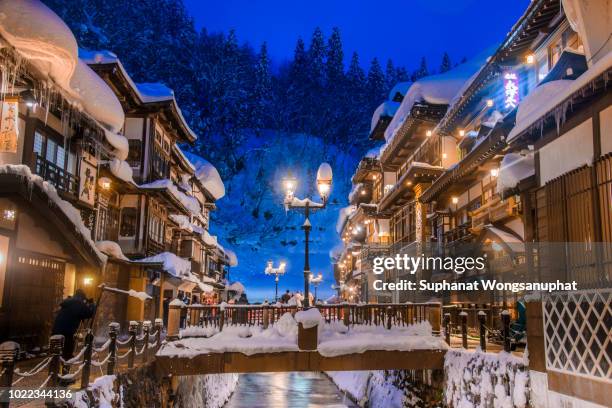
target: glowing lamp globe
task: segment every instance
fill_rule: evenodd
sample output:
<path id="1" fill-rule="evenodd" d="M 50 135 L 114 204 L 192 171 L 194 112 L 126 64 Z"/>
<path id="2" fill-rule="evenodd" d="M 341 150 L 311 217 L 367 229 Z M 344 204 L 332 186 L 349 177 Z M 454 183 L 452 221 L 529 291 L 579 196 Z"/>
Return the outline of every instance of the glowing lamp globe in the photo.
<path id="1" fill-rule="evenodd" d="M 317 174 L 317 185 L 320 196 L 325 199 L 329 196 L 331 189 L 332 178 L 333 178 L 331 166 L 327 163 L 322 163 L 319 167 Z"/>
<path id="2" fill-rule="evenodd" d="M 286 177 L 283 178 L 283 186 L 287 195 L 292 197 L 295 192 L 297 185 L 297 181 L 295 177 L 294 178 L 291 172 L 289 172 Z"/>

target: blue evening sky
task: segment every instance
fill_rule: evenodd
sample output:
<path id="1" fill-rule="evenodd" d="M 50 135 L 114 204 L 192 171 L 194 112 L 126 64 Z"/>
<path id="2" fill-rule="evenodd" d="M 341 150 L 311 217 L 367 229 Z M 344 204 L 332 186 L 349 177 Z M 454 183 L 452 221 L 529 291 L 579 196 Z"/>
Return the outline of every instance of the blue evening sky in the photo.
<path id="1" fill-rule="evenodd" d="M 212 32 L 225 31 L 234 28 L 240 40 L 250 42 L 257 50 L 263 41 L 267 41 L 271 55 L 278 62 L 291 57 L 297 37 L 302 37 L 308 45 L 313 29 L 319 25 L 327 37 L 335 25 L 340 28 L 347 59 L 354 50 L 360 54 L 362 64 L 367 65 L 373 57 L 377 57 L 384 63 L 390 58 L 412 70 L 418 65 L 421 56 L 426 56 L 430 68 L 438 68 L 443 51 L 448 51 L 453 62 L 458 61 L 464 56 L 469 58 L 487 46 L 501 41 L 529 4 L 529 0 L 389 0 L 381 1 L 363 0 L 184 0 L 198 28 L 205 27 Z"/>

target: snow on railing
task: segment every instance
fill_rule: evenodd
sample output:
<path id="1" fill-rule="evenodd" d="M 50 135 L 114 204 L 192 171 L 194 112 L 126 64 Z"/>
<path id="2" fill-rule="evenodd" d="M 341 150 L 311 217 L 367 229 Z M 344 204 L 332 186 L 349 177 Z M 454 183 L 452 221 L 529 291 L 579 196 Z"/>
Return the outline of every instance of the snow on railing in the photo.
<path id="1" fill-rule="evenodd" d="M 99 367 L 100 373 L 104 373 L 102 366 L 106 366 L 106 375 L 113 375 L 116 370 L 117 363 L 127 358 L 127 368 L 134 368 L 135 358 L 139 355 L 141 364 L 146 364 L 151 356 L 150 350 L 157 352 L 161 345 L 161 337 L 163 330 L 163 323 L 162 319 L 156 319 L 154 325 L 155 331 L 151 332 L 151 321 L 145 321 L 140 324 L 134 321 L 130 322 L 128 339 L 122 341 L 118 341 L 119 323 L 109 323 L 108 339 L 101 347 L 93 347 L 94 336 L 90 329 L 85 337 L 83 346 L 75 356 L 67 360 L 62 358 L 64 343 L 64 335 L 52 335 L 49 342 L 49 356 L 45 358 L 28 371 L 22 371 L 17 366 L 17 359 L 20 354 L 20 345 L 10 341 L 0 344 L 0 398 L 12 387 L 16 386 L 26 377 L 34 378 L 47 368 L 47 375 L 38 386 L 28 386 L 40 389 L 47 387 L 58 387 L 63 383 L 75 381 L 80 376 L 80 388 L 85 389 L 89 386 L 91 367 Z M 141 327 L 141 335 L 137 334 Z M 105 351 L 106 355 L 102 356 Z"/>
<path id="2" fill-rule="evenodd" d="M 227 326 L 259 326 L 265 329 L 274 324 L 285 314 L 289 313 L 293 316 L 303 308 L 297 306 L 278 303 L 269 305 L 230 305 L 226 304 L 216 305 L 182 305 L 177 303 L 170 306 L 168 332 L 173 333 L 172 328 L 183 337 L 208 337 Z M 381 326 L 391 329 L 391 327 L 403 327 L 428 320 L 431 324 L 434 332 L 439 332 L 441 325 L 441 305 L 437 303 L 374 304 L 354 304 L 344 303 L 333 305 L 316 305 L 325 323 L 342 322 L 348 327 L 358 325 Z"/>

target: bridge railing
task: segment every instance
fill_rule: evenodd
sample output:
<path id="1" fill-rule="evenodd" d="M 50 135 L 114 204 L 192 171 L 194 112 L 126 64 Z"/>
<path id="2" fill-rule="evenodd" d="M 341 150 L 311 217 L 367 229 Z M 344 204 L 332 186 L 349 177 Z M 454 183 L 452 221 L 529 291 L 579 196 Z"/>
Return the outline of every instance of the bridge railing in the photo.
<path id="1" fill-rule="evenodd" d="M 197 304 L 185 305 L 178 302 L 170 305 L 169 333 L 173 333 L 183 329 L 183 335 L 199 336 L 203 334 L 198 329 L 217 331 L 222 331 L 224 327 L 233 326 L 260 326 L 265 328 L 277 322 L 286 312 L 294 315 L 303 308 L 287 305 L 201 305 Z M 351 304 L 346 303 L 331 305 L 316 305 L 326 323 L 340 321 L 349 327 L 356 325 L 382 326 L 388 328 L 405 326 L 425 321 L 429 321 L 435 333 L 439 333 L 441 325 L 441 305 L 437 303 L 403 304 Z"/>

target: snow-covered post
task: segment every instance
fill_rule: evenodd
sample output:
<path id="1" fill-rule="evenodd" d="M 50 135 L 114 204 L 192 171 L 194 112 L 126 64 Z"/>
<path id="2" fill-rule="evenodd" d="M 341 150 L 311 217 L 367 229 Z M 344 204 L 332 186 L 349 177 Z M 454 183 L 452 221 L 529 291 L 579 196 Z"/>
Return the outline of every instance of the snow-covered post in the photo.
<path id="1" fill-rule="evenodd" d="M 81 375 L 81 388 L 84 389 L 88 388 L 90 378 L 91 364 L 92 353 L 94 336 L 91 330 L 88 331 L 85 337 L 85 349 L 83 359 L 83 364 L 84 364 Z"/>
<path id="2" fill-rule="evenodd" d="M 151 321 L 147 321 L 149 320 L 143 322 L 143 332 L 144 332 L 143 336 L 144 340 L 143 351 L 143 355 L 142 360 L 143 364 L 146 364 L 148 356 L 149 340 L 151 324 Z"/>
<path id="3" fill-rule="evenodd" d="M 350 323 L 350 306 L 348 303 L 344 305 L 343 310 L 343 317 L 344 325 L 348 327 L 349 327 Z"/>
<path id="4" fill-rule="evenodd" d="M 449 347 L 451 342 L 450 338 L 451 332 L 451 327 L 450 323 L 451 321 L 451 317 L 450 313 L 445 313 L 444 316 L 444 325 L 445 339 Z"/>
<path id="5" fill-rule="evenodd" d="M 117 337 L 119 329 L 119 323 L 115 322 L 111 322 L 109 325 L 109 336 L 110 340 L 109 347 L 109 354 L 110 354 L 107 365 L 107 375 L 114 375 L 115 368 L 117 359 L 116 352 L 117 354 Z"/>
<path id="6" fill-rule="evenodd" d="M 61 357 L 65 339 L 63 335 L 54 335 L 50 337 L 49 346 L 49 353 L 51 357 L 49 365 L 48 373 L 50 378 L 46 386 L 52 388 L 59 386 L 59 377 L 61 369 Z M 55 406 L 51 399 L 51 404 L 49 405 L 46 400 L 45 405 L 50 406 Z"/>
<path id="7" fill-rule="evenodd" d="M 1 372 L 0 379 L 0 387 L 6 391 L 0 392 L 0 394 L 5 402 L 0 402 L 0 407 L 5 408 L 9 407 L 8 399 L 5 393 L 11 388 L 13 380 L 13 376 L 15 365 L 15 361 L 20 349 L 20 347 L 18 343 L 12 341 L 8 341 L 0 344 L 0 368 Z"/>
<path id="8" fill-rule="evenodd" d="M 134 364 L 136 349 L 138 322 L 134 321 L 130 321 L 129 324 L 128 334 L 129 336 L 129 345 L 130 351 L 128 355 L 128 368 L 133 368 Z"/>
<path id="9" fill-rule="evenodd" d="M 156 343 L 156 349 L 159 349 L 161 346 L 161 336 L 163 328 L 163 319 L 159 318 L 155 318 L 155 336 L 156 340 L 155 345 Z"/>
<path id="10" fill-rule="evenodd" d="M 485 324 L 486 320 L 486 313 L 482 310 L 478 312 L 479 327 L 480 347 L 483 352 L 486 352 L 486 328 Z"/>
<path id="11" fill-rule="evenodd" d="M 462 345 L 463 348 L 466 349 L 468 348 L 467 331 L 467 316 L 468 316 L 467 312 L 463 311 L 459 313 L 461 324 Z"/>
<path id="12" fill-rule="evenodd" d="M 322 317 L 320 311 L 316 308 L 312 308 L 295 313 L 295 319 L 298 323 L 298 349 L 307 351 L 316 350 L 318 345 L 318 328 L 322 321 Z"/>
<path id="13" fill-rule="evenodd" d="M 503 327 L 503 331 L 504 351 L 510 353 L 511 352 L 510 335 L 510 314 L 508 310 L 503 310 L 501 313 L 501 318 Z"/>
<path id="14" fill-rule="evenodd" d="M 185 304 L 178 298 L 169 303 L 168 320 L 167 337 L 172 340 L 178 338 L 180 327 L 180 319 L 181 309 Z"/>

